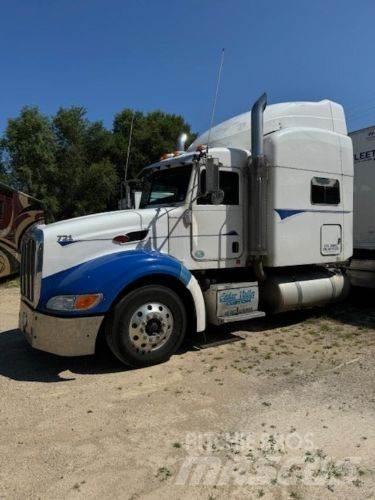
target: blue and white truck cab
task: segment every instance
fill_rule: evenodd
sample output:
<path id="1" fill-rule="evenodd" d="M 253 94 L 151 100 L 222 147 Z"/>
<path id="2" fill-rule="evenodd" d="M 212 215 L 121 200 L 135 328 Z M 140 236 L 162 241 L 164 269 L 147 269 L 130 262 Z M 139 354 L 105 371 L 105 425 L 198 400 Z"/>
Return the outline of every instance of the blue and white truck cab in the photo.
<path id="1" fill-rule="evenodd" d="M 94 354 L 99 334 L 105 336 L 111 351 L 125 363 L 136 367 L 165 361 L 177 350 L 185 336 L 205 330 L 207 323 L 218 325 L 260 317 L 270 313 L 324 304 L 345 297 L 349 283 L 342 268 L 352 254 L 353 169 L 352 143 L 348 136 L 342 107 L 330 101 L 285 103 L 267 106 L 265 94 L 254 105 L 251 111 L 220 124 L 201 136 L 186 151 L 181 151 L 144 169 L 140 208 L 91 215 L 37 227 L 25 238 L 22 252 L 20 327 L 33 347 L 56 354 L 69 356 Z"/>

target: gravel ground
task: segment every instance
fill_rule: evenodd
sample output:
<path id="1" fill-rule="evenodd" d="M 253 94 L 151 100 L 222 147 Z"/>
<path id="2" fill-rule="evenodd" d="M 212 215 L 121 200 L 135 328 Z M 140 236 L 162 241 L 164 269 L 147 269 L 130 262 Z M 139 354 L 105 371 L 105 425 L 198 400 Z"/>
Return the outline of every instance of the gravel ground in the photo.
<path id="1" fill-rule="evenodd" d="M 16 286 L 2 284 L 0 288 L 0 498 L 182 498 L 315 498 L 375 498 L 375 393 L 374 389 L 375 309 L 368 295 L 354 296 L 349 302 L 320 311 L 287 314 L 208 332 L 206 336 L 198 336 L 167 363 L 145 369 L 127 370 L 109 355 L 98 357 L 61 358 L 31 349 L 17 329 L 19 294 Z"/>

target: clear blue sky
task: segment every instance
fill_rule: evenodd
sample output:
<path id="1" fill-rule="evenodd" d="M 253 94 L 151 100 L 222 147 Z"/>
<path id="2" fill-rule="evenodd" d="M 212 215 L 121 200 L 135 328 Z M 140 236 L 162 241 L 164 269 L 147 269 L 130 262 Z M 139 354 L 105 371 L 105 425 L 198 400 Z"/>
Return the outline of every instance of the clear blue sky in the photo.
<path id="1" fill-rule="evenodd" d="M 23 105 L 37 105 L 44 113 L 54 113 L 59 106 L 82 105 L 87 108 L 89 118 L 102 120 L 110 128 L 114 113 L 127 106 L 146 111 L 158 109 L 183 115 L 197 132 L 208 128 L 221 48 L 227 48 L 215 123 L 246 110 L 260 93 L 266 89 L 270 101 L 333 99 L 343 104 L 349 117 L 349 128 L 354 129 L 375 123 L 375 65 L 373 60 L 375 0 L 176 0 L 0 0 L 1 91 L 0 98 L 0 130 L 4 129 L 8 118 L 16 116 Z"/>

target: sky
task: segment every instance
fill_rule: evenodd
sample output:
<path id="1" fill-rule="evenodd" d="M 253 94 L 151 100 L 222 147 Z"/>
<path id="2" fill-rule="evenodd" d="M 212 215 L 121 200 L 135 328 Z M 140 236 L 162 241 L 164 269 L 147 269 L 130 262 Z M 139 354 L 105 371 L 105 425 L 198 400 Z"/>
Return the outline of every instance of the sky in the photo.
<path id="1" fill-rule="evenodd" d="M 127 106 L 146 112 L 157 109 L 182 115 L 197 133 L 209 128 L 222 47 L 226 50 L 214 122 L 218 123 L 237 114 L 245 112 L 262 92 L 267 91 L 269 102 L 331 99 L 344 105 L 350 131 L 375 123 L 375 65 L 373 61 L 375 2 L 371 0 L 185 0 L 0 0 L 1 91 L 0 98 L 0 131 L 4 130 L 8 119 L 16 116 L 24 105 L 38 106 L 44 114 L 53 114 L 62 106 L 80 105 L 87 109 L 89 119 L 102 120 L 107 127 L 111 127 L 114 114 Z"/>

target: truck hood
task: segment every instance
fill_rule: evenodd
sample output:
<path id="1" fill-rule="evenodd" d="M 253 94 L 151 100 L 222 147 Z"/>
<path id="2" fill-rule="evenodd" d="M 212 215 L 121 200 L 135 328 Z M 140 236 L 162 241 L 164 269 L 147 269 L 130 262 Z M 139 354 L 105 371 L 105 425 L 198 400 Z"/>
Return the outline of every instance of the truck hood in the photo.
<path id="1" fill-rule="evenodd" d="M 159 244 L 168 236 L 168 208 L 154 208 L 156 209 L 124 210 L 95 214 L 62 221 L 38 227 L 43 231 L 44 241 L 44 255 L 42 276 L 45 277 L 75 266 L 104 255 L 124 251 L 138 249 L 163 251 Z M 148 231 L 142 240 L 138 239 L 121 245 L 112 240 L 117 236 L 121 236 L 138 231 Z"/>

